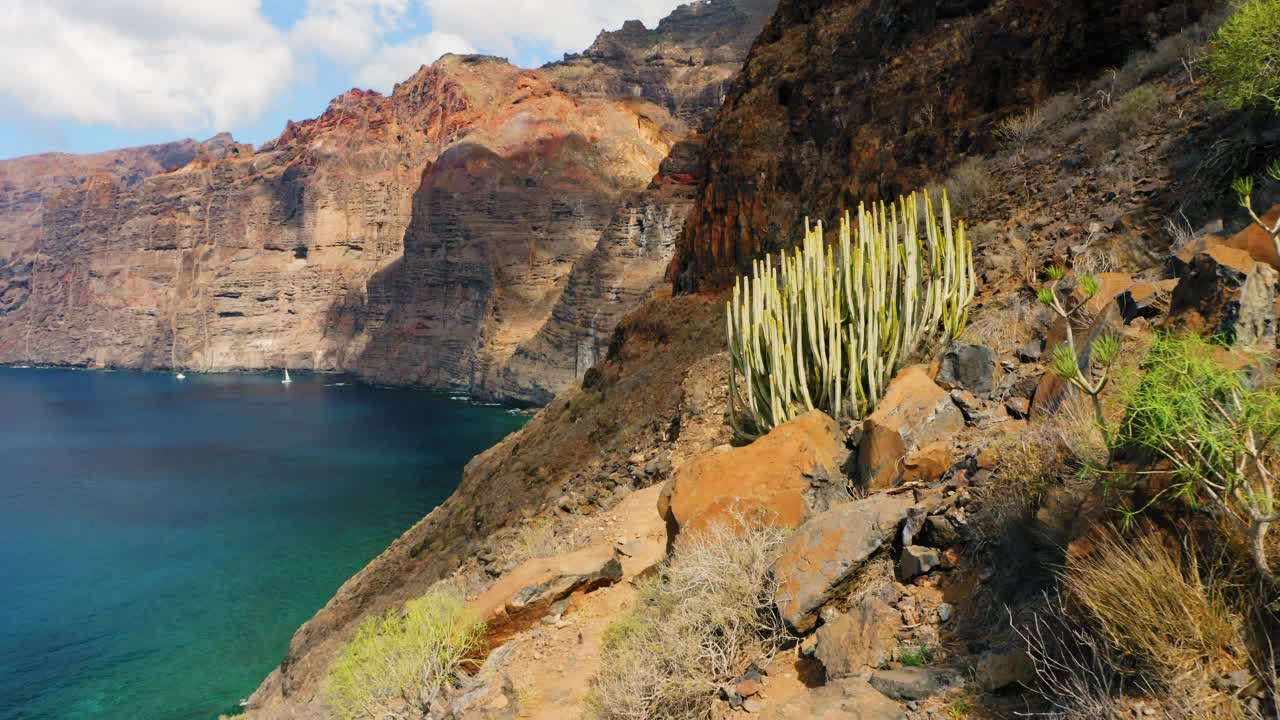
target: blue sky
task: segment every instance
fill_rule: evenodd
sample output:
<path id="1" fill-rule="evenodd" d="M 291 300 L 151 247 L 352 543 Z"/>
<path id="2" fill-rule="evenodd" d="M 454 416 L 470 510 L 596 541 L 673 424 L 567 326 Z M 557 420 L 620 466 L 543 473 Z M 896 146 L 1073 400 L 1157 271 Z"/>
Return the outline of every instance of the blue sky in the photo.
<path id="1" fill-rule="evenodd" d="M 0 159 L 50 151 L 83 153 L 230 132 L 240 141 L 259 144 L 278 135 L 287 121 L 316 117 L 333 97 L 352 87 L 369 87 L 383 92 L 444 52 L 481 52 L 504 56 L 520 66 L 533 67 L 586 47 L 601 29 L 617 29 L 625 19 L 639 18 L 651 27 L 679 4 L 679 0 L 218 0 L 214 2 L 176 2 L 172 0 L 5 0 L 0 10 Z"/>

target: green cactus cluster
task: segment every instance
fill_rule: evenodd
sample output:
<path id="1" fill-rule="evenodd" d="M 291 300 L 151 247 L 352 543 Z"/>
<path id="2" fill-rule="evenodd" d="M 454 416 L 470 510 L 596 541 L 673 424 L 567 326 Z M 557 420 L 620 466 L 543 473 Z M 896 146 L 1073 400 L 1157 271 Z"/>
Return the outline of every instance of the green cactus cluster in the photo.
<path id="1" fill-rule="evenodd" d="M 775 266 L 772 256 L 754 262 L 752 277 L 739 277 L 726 309 L 730 364 L 730 421 L 739 439 L 752 439 L 806 411 L 820 409 L 835 417 L 862 418 L 874 408 L 898 367 L 924 345 L 959 336 L 965 327 L 976 284 L 971 247 L 962 221 L 953 226 L 947 193 L 941 195 L 941 223 L 929 194 L 920 191 L 888 204 L 860 205 L 855 216 L 846 213 L 840 224 L 838 241 L 828 244 L 821 224 L 806 226 L 803 244 L 790 253 L 782 252 Z"/>

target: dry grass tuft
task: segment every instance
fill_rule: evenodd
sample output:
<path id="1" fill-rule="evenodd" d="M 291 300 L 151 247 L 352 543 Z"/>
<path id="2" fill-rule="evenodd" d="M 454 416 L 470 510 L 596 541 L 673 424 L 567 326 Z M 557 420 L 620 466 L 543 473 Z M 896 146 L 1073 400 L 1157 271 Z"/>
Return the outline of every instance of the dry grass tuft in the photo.
<path id="1" fill-rule="evenodd" d="M 993 185 L 993 179 L 985 163 L 981 159 L 971 158 L 963 162 L 954 169 L 945 186 L 954 212 L 966 218 L 968 224 L 974 220 L 972 216 L 990 197 Z"/>
<path id="2" fill-rule="evenodd" d="M 1065 590 L 1110 649 L 1119 657 L 1132 661 L 1153 684 L 1165 690 L 1173 704 L 1200 708 L 1201 717 L 1238 718 L 1248 717 L 1237 700 L 1213 688 L 1212 677 L 1248 668 L 1248 656 L 1241 641 L 1239 621 L 1220 596 L 1215 595 L 1204 582 L 1194 561 L 1183 561 L 1177 548 L 1170 549 L 1167 539 L 1151 531 L 1131 540 L 1109 529 L 1094 537 L 1092 552 L 1069 562 L 1064 579 Z"/>
<path id="3" fill-rule="evenodd" d="M 716 526 L 703 533 L 684 538 L 659 574 L 642 586 L 637 607 L 629 616 L 610 625 L 605 635 L 600 671 L 588 700 L 589 716 L 601 720 L 691 720 L 708 716 L 720 685 L 735 678 L 755 662 L 763 666 L 785 636 L 785 629 L 773 609 L 774 586 L 767 573 L 786 534 L 777 528 L 757 528 L 738 535 L 730 526 Z"/>

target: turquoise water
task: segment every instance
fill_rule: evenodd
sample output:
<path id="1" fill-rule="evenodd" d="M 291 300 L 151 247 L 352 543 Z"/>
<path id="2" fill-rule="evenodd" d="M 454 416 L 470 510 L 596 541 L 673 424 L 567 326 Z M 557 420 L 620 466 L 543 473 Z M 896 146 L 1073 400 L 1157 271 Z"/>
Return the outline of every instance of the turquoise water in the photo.
<path id="1" fill-rule="evenodd" d="M 232 710 L 282 658 L 293 631 L 331 597 L 340 584 L 453 491 L 466 461 L 524 422 L 501 408 L 474 406 L 431 392 L 334 385 L 344 378 L 298 375 L 290 387 L 267 375 L 193 375 L 180 382 L 166 374 L 0 369 L 0 691 L 0 717 L 16 720 L 158 720 L 207 719 Z"/>

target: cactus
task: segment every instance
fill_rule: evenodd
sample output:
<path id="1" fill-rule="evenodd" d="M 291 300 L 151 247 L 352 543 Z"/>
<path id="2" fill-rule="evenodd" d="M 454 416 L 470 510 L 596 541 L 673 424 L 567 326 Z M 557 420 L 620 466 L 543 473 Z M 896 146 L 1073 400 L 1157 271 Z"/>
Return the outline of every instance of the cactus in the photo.
<path id="1" fill-rule="evenodd" d="M 803 412 L 818 408 L 835 417 L 862 418 L 874 408 L 900 364 L 924 346 L 946 337 L 954 339 L 963 331 L 976 286 L 971 249 L 962 221 L 953 228 L 947 193 L 941 194 L 941 224 L 936 218 L 931 198 L 923 192 L 900 198 L 895 204 L 860 205 L 855 218 L 843 216 L 836 248 L 826 243 L 821 223 L 811 227 L 807 219 L 803 244 L 792 253 L 782 252 L 776 266 L 771 255 L 754 262 L 752 277 L 738 277 L 726 313 L 730 361 L 729 386 L 730 423 L 740 439 L 752 439 Z"/>

